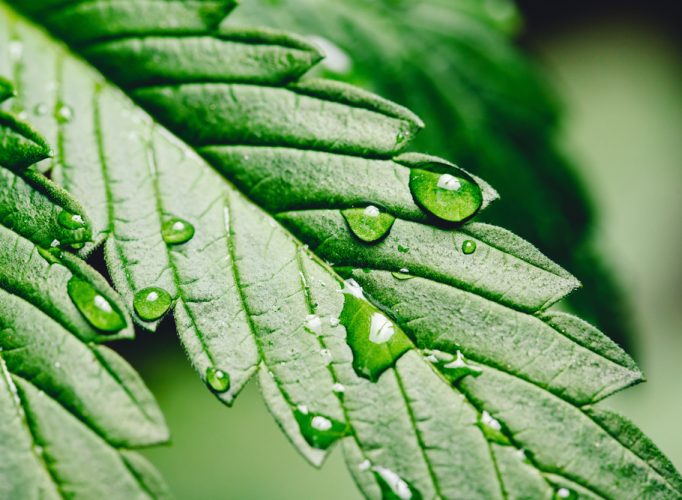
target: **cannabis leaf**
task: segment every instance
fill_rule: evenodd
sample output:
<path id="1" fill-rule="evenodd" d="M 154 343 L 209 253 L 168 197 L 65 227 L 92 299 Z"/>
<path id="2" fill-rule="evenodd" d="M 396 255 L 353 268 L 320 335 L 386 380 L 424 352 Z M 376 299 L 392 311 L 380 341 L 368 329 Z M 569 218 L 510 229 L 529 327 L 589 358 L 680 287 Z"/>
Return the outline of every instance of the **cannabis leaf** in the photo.
<path id="1" fill-rule="evenodd" d="M 99 343 L 105 340 L 133 337 L 132 323 L 119 299 L 103 278 L 79 259 L 62 250 L 61 246 L 76 246 L 91 237 L 82 206 L 30 166 L 48 157 L 50 151 L 44 140 L 30 127 L 4 112 L 0 112 L 0 457 L 0 498 L 48 498 L 77 497 L 156 498 L 165 495 L 165 488 L 157 474 L 146 461 L 128 449 L 159 443 L 168 439 L 165 423 L 151 395 L 137 375 L 119 356 Z M 11 85 L 0 79 L 0 100 L 12 95 Z"/>
<path id="2" fill-rule="evenodd" d="M 592 228 L 595 218 L 587 191 L 571 163 L 555 143 L 560 115 L 555 98 L 527 59 L 511 45 L 508 34 L 519 24 L 519 15 L 511 1 L 427 0 L 416 2 L 361 0 L 336 1 L 332 0 L 253 0 L 246 3 L 227 19 L 226 26 L 263 24 L 304 34 L 328 53 L 328 58 L 319 68 L 324 76 L 361 84 L 413 109 L 430 125 L 428 133 L 419 135 L 412 146 L 441 155 L 456 157 L 459 163 L 482 177 L 494 180 L 503 200 L 481 217 L 507 227 L 533 242 L 582 280 L 585 287 L 565 300 L 582 317 L 594 323 L 624 348 L 632 347 L 634 337 L 623 291 L 592 243 Z"/>
<path id="3" fill-rule="evenodd" d="M 301 78 L 321 57 L 310 44 L 294 36 L 266 30 L 215 27 L 229 3 L 162 0 L 64 2 L 63 0 L 14 2 L 99 67 L 135 104 L 83 63 L 6 7 L 0 13 L 5 45 L 21 43 L 22 51 L 4 71 L 17 76 L 25 111 L 42 104 L 57 111 L 43 120 L 44 132 L 59 137 L 53 176 L 86 201 L 115 283 L 139 321 L 150 329 L 172 306 L 179 335 L 193 364 L 211 389 L 228 405 L 256 370 L 269 407 L 293 443 L 313 464 L 320 464 L 335 442 L 342 440 L 351 469 L 366 496 L 392 498 L 550 496 L 616 497 L 625 494 L 677 499 L 681 492 L 679 475 L 651 443 L 622 418 L 591 407 L 609 394 L 642 380 L 640 372 L 624 352 L 595 329 L 572 316 L 548 311 L 549 306 L 577 287 L 577 280 L 518 237 L 495 226 L 467 222 L 496 197 L 494 191 L 479 179 L 438 158 L 402 153 L 422 123 L 403 108 L 347 85 Z M 39 71 L 55 76 L 48 87 L 28 75 L 43 57 Z"/>

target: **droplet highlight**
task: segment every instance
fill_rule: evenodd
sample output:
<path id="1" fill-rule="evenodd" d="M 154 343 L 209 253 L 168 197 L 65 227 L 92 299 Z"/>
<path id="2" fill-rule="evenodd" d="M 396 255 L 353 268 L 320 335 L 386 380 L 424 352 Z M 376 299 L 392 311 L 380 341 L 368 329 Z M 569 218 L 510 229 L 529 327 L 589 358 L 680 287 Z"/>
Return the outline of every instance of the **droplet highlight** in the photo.
<path id="1" fill-rule="evenodd" d="M 230 379 L 228 373 L 222 370 L 213 367 L 209 367 L 206 371 L 206 381 L 208 385 L 214 392 L 221 393 L 225 392 L 229 389 L 230 385 Z"/>
<path id="2" fill-rule="evenodd" d="M 65 104 L 58 105 L 56 112 L 56 117 L 58 122 L 62 123 L 66 123 L 70 122 L 73 118 L 73 109 L 69 106 Z"/>
<path id="3" fill-rule="evenodd" d="M 92 326 L 99 330 L 112 333 L 122 330 L 126 325 L 125 318 L 115 305 L 97 291 L 92 284 L 77 277 L 72 277 L 67 284 L 67 291 L 72 301 L 81 313 Z"/>
<path id="4" fill-rule="evenodd" d="M 402 478 L 395 472 L 387 468 L 379 466 L 373 466 L 372 470 L 377 478 L 382 492 L 382 498 L 387 499 L 412 500 L 421 499 L 421 495 L 419 495 L 407 481 Z"/>
<path id="5" fill-rule="evenodd" d="M 394 365 L 401 356 L 413 347 L 412 343 L 399 326 L 365 299 L 360 291 L 350 283 L 344 290 L 344 306 L 341 313 L 340 322 L 346 327 L 347 337 L 347 342 L 353 353 L 353 367 L 357 374 L 372 381 L 376 381 L 385 370 Z"/>
<path id="6" fill-rule="evenodd" d="M 555 490 L 554 497 L 555 500 L 573 500 L 578 498 L 577 493 L 570 489 L 565 487 L 560 487 Z"/>
<path id="7" fill-rule="evenodd" d="M 383 212 L 376 206 L 371 205 L 363 209 L 361 208 L 348 209 L 341 211 L 351 231 L 357 238 L 366 243 L 374 243 L 379 241 L 387 236 L 395 221 L 395 217 L 387 213 Z"/>
<path id="8" fill-rule="evenodd" d="M 172 301 L 171 295 L 164 289 L 157 287 L 149 287 L 141 290 L 136 293 L 133 300 L 134 309 L 139 318 L 145 321 L 154 321 L 159 319 L 165 315 L 170 308 Z"/>
<path id="9" fill-rule="evenodd" d="M 477 248 L 477 243 L 472 240 L 465 240 L 462 244 L 462 253 L 466 255 L 470 255 L 474 253 L 475 252 Z"/>
<path id="10" fill-rule="evenodd" d="M 70 230 L 75 230 L 85 228 L 86 225 L 84 220 L 81 215 L 72 213 L 68 211 L 64 210 L 59 213 L 57 217 L 58 224 L 63 227 Z"/>
<path id="11" fill-rule="evenodd" d="M 479 186 L 473 181 L 461 176 L 456 176 L 449 173 L 432 171 L 420 169 L 411 169 L 409 185 L 415 202 L 427 211 L 438 218 L 448 222 L 462 222 L 473 216 L 481 208 L 483 201 L 483 195 Z"/>
<path id="12" fill-rule="evenodd" d="M 303 405 L 299 405 L 294 411 L 294 416 L 299 426 L 302 435 L 308 444 L 314 448 L 326 450 L 338 440 L 347 435 L 348 431 L 348 426 L 344 423 L 324 415 L 317 413 L 309 412 L 307 408 Z M 302 406 L 306 411 L 301 411 Z"/>
<path id="13" fill-rule="evenodd" d="M 165 221 L 162 225 L 162 237 L 165 242 L 170 245 L 176 245 L 185 243 L 192 239 L 195 233 L 195 229 L 194 226 L 185 220 L 175 217 L 173 217 Z"/>
<path id="14" fill-rule="evenodd" d="M 459 350 L 456 355 L 436 350 L 424 350 L 425 359 L 433 364 L 451 383 L 455 383 L 467 376 L 478 376 L 483 372 L 480 368 L 469 363 Z"/>
<path id="15" fill-rule="evenodd" d="M 490 415 L 487 411 L 483 411 L 479 417 L 478 425 L 487 439 L 492 442 L 503 445 L 510 445 L 512 444 L 508 437 L 503 432 L 501 423 Z"/>

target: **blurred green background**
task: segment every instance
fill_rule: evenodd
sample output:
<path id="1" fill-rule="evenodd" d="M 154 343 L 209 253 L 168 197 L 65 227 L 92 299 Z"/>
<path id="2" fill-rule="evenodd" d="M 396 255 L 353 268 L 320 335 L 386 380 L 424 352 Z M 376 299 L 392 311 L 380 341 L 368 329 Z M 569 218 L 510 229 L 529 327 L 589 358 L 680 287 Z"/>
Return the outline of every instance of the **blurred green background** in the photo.
<path id="1" fill-rule="evenodd" d="M 678 468 L 682 468 L 682 233 L 679 219 L 682 214 L 682 62 L 677 35 L 670 28 L 670 11 L 655 12 L 656 3 L 625 9 L 625 3 L 608 9 L 596 2 L 573 2 L 571 9 L 562 11 L 563 2 L 521 2 L 527 21 L 523 42 L 540 60 L 567 106 L 563 135 L 565 149 L 573 155 L 594 197 L 598 212 L 597 240 L 629 291 L 639 337 L 637 357 L 647 375 L 649 382 L 610 398 L 607 403 L 635 421 L 658 444 Z M 293 499 L 359 499 L 338 449 L 320 472 L 312 468 L 291 448 L 267 412 L 253 383 L 229 410 L 208 393 L 188 364 L 170 327 L 153 335 L 145 334 L 133 345 L 125 346 L 124 352 L 148 382 L 166 414 L 173 438 L 172 446 L 148 451 L 147 456 L 162 470 L 178 498 Z"/>

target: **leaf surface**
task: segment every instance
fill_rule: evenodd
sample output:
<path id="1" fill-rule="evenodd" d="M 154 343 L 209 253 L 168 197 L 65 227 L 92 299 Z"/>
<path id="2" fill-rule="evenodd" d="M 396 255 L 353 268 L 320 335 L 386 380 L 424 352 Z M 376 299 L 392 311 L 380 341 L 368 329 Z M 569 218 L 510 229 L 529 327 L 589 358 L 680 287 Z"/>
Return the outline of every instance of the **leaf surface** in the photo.
<path id="1" fill-rule="evenodd" d="M 4 8 L 0 19 L 23 44 L 23 60 L 10 69 L 19 75 L 38 51 L 54 64 L 57 99 L 26 78 L 20 78 L 22 94 L 43 102 L 57 102 L 71 110 L 67 124 L 46 120 L 45 130 L 62 137 L 53 174 L 69 191 L 86 200 L 116 285 L 131 310 L 137 293 L 154 286 L 171 294 L 178 333 L 193 365 L 212 390 L 228 405 L 257 369 L 266 401 L 285 433 L 311 463 L 320 464 L 335 441 L 344 440 L 353 474 L 369 498 L 506 497 L 526 485 L 547 494 L 564 488 L 608 498 L 617 491 L 676 499 L 680 492 L 670 468 L 664 474 L 603 428 L 584 408 L 642 379 L 631 358 L 602 334 L 573 317 L 547 312 L 547 308 L 577 287 L 577 280 L 529 244 L 501 228 L 474 223 L 450 225 L 428 213 L 410 187 L 414 171 L 436 171 L 447 183 L 473 183 L 480 191 L 480 210 L 496 199 L 496 193 L 481 180 L 441 159 L 402 153 L 422 124 L 411 112 L 351 86 L 300 77 L 319 60 L 319 53 L 303 39 L 267 30 L 215 28 L 215 19 L 198 29 L 196 22 L 207 3 L 181 3 L 197 11 L 169 22 L 154 9 L 162 2 L 99 1 L 80 3 L 19 2 L 19 6 L 71 44 L 119 86 L 119 90 L 22 19 Z M 354 237 L 341 211 L 369 207 L 396 218 L 385 237 L 367 245 Z M 547 449 L 537 436 L 570 419 L 570 432 Z M 194 228 L 191 239 L 163 237 L 167 221 Z M 603 441 L 605 451 L 585 449 L 583 432 Z M 357 374 L 359 357 L 368 372 Z M 589 473 L 598 465 L 602 474 L 598 479 Z M 150 329 L 157 324 L 136 318 Z"/>

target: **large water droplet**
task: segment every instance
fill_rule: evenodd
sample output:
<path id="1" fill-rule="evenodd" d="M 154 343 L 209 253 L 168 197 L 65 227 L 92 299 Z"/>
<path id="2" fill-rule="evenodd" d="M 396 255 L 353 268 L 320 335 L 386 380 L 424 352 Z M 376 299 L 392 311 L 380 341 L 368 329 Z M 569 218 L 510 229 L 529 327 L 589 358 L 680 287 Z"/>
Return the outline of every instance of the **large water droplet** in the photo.
<path id="1" fill-rule="evenodd" d="M 361 208 L 343 210 L 342 213 L 349 227 L 354 235 L 362 241 L 369 243 L 373 243 L 379 241 L 387 235 L 396 219 L 391 215 L 381 211 L 376 207 L 371 205 L 363 209 Z"/>
<path id="2" fill-rule="evenodd" d="M 173 217 L 165 221 L 162 226 L 162 237 L 167 244 L 173 245 L 186 243 L 187 241 L 191 240 L 195 232 L 194 226 L 185 220 L 175 217 Z"/>
<path id="3" fill-rule="evenodd" d="M 473 240 L 465 240 L 462 244 L 462 251 L 465 255 L 469 255 L 474 253 L 476 251 L 477 245 Z"/>
<path id="4" fill-rule="evenodd" d="M 445 221 L 452 222 L 461 222 L 473 216 L 481 207 L 483 200 L 483 196 L 481 190 L 477 184 L 471 180 L 448 173 L 431 171 L 419 169 L 411 169 L 409 185 L 416 203 L 435 216 Z"/>
<path id="5" fill-rule="evenodd" d="M 389 469 L 379 466 L 375 466 L 371 468 L 375 473 L 382 491 L 382 499 L 411 500 L 416 500 L 421 499 L 421 495 L 406 481 L 400 477 L 397 473 Z"/>
<path id="6" fill-rule="evenodd" d="M 478 425 L 487 439 L 492 442 L 503 445 L 509 445 L 512 443 L 507 436 L 503 432 L 501 423 L 490 415 L 487 411 L 483 411 L 479 418 Z"/>
<path id="7" fill-rule="evenodd" d="M 206 381 L 210 388 L 217 393 L 221 393 L 225 392 L 229 389 L 230 385 L 230 379 L 228 374 L 224 371 L 213 367 L 209 367 L 206 371 Z"/>
<path id="8" fill-rule="evenodd" d="M 85 222 L 81 215 L 72 213 L 64 210 L 59 213 L 57 218 L 59 225 L 67 229 L 73 230 L 85 228 Z"/>
<path id="9" fill-rule="evenodd" d="M 449 353 L 436 350 L 426 350 L 424 353 L 426 359 L 435 365 L 440 372 L 453 383 L 454 383 L 465 377 L 470 375 L 474 376 L 478 376 L 482 373 L 481 369 L 468 363 L 462 353 L 458 350 L 456 357 Z"/>
<path id="10" fill-rule="evenodd" d="M 72 277 L 67 284 L 67 290 L 71 299 L 78 309 L 93 327 L 106 332 L 118 332 L 126 326 L 126 322 L 124 317 L 118 310 L 116 306 L 110 302 L 94 288 L 92 284 L 77 277 Z"/>
<path id="11" fill-rule="evenodd" d="M 38 103 L 40 104 L 35 105 L 33 109 L 35 115 L 38 116 L 43 116 L 47 114 L 48 110 L 48 109 L 47 105 L 43 103 Z"/>
<path id="12" fill-rule="evenodd" d="M 344 291 L 344 305 L 340 318 L 341 323 L 346 327 L 347 341 L 353 352 L 353 366 L 357 374 L 375 382 L 383 372 L 394 364 L 402 355 L 413 347 L 411 342 L 402 330 L 391 320 L 365 299 L 355 293 L 353 288 L 347 287 Z"/>
<path id="13" fill-rule="evenodd" d="M 136 293 L 134 297 L 133 303 L 135 311 L 141 320 L 150 321 L 154 321 L 164 316 L 171 306 L 172 299 L 169 293 L 164 289 L 157 287 L 151 287 L 140 290 Z"/>
<path id="14" fill-rule="evenodd" d="M 311 446 L 320 449 L 327 449 L 335 442 L 346 435 L 348 431 L 348 426 L 344 423 L 338 421 L 327 416 L 315 413 L 309 412 L 307 408 L 301 405 L 294 410 L 294 415 L 303 436 L 307 443 Z"/>

